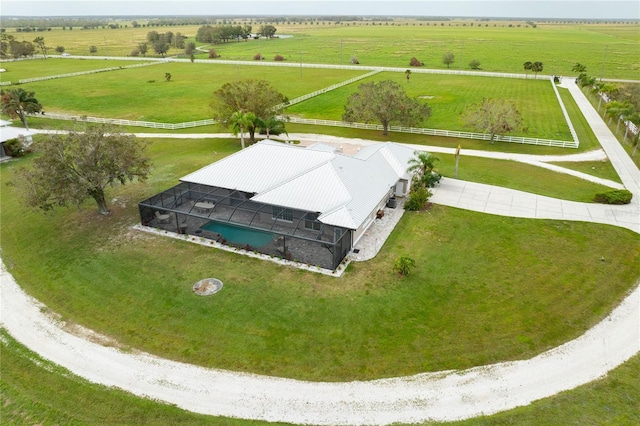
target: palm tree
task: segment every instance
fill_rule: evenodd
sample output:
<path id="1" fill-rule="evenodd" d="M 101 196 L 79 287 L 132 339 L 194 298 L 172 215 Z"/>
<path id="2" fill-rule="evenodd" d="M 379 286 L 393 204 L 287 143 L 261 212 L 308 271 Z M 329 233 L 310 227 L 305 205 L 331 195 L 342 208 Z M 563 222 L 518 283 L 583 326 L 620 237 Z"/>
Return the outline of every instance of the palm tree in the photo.
<path id="1" fill-rule="evenodd" d="M 246 148 L 245 147 L 244 133 L 246 129 L 254 123 L 255 119 L 255 114 L 250 112 L 246 113 L 243 111 L 235 111 L 229 119 L 229 124 L 234 135 L 235 136 L 240 135 L 242 149 Z"/>
<path id="2" fill-rule="evenodd" d="M 605 106 L 606 112 L 610 115 L 609 126 L 614 117 L 618 117 L 618 121 L 616 129 L 616 135 L 618 132 L 620 123 L 623 117 L 631 115 L 635 112 L 635 108 L 629 102 L 611 101 Z"/>
<path id="3" fill-rule="evenodd" d="M 427 152 L 422 152 L 416 151 L 413 158 L 408 161 L 409 166 L 407 171 L 411 173 L 415 173 L 414 178 L 414 183 L 422 186 L 426 188 L 430 188 L 440 181 L 442 176 L 438 172 L 434 170 L 435 162 L 439 160 L 438 158 Z"/>
<path id="4" fill-rule="evenodd" d="M 266 131 L 267 138 L 269 138 L 272 131 L 275 134 L 279 134 L 284 133 L 288 135 L 285 128 L 285 121 L 280 119 L 276 116 L 270 116 L 267 120 L 263 120 L 257 117 L 257 124 L 260 129 Z"/>
<path id="5" fill-rule="evenodd" d="M 580 64 L 581 63 L 577 63 L 572 67 L 572 71 L 576 72 L 580 74 L 585 73 L 587 68 L 586 65 Z"/>
<path id="6" fill-rule="evenodd" d="M 29 130 L 26 118 L 26 115 L 41 112 L 42 106 L 34 96 L 35 92 L 27 92 L 21 88 L 16 89 L 12 89 L 2 93 L 2 112 L 8 115 L 13 119 L 20 118 L 26 129 Z"/>
<path id="7" fill-rule="evenodd" d="M 542 71 L 543 69 L 543 63 L 538 61 L 532 63 L 531 70 L 535 73 L 535 77 L 537 80 L 537 73 Z"/>
<path id="8" fill-rule="evenodd" d="M 530 61 L 528 61 L 523 64 L 523 67 L 526 73 L 526 71 L 531 71 L 532 69 L 533 63 Z"/>

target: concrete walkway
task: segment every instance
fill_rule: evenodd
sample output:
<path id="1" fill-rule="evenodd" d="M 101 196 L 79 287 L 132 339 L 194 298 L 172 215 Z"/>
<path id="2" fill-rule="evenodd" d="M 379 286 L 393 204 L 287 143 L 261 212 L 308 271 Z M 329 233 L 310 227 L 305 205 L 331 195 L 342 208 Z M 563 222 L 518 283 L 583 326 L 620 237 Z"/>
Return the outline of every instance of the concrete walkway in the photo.
<path id="1" fill-rule="evenodd" d="M 120 350 L 116 347 L 98 342 L 109 342 L 107 338 L 76 326 L 74 335 L 66 331 L 65 324 L 50 316 L 40 303 L 24 293 L 4 266 L 0 263 L 0 323 L 22 344 L 44 357 L 91 381 L 124 389 L 134 394 L 168 402 L 190 411 L 213 415 L 317 425 L 375 425 L 463 419 L 512 409 L 595 380 L 640 352 L 640 286 L 636 288 L 608 317 L 578 338 L 531 359 L 497 364 L 460 371 L 449 371 L 370 381 L 337 383 L 309 382 L 203 368 L 158 358 L 148 354 Z M 599 139 L 603 138 L 603 147 L 628 189 L 634 193 L 634 203 L 627 206 L 604 206 L 564 201 L 496 187 L 446 178 L 436 190 L 432 201 L 491 214 L 570 220 L 583 220 L 620 226 L 639 232 L 640 212 L 638 208 L 638 169 L 630 166 L 608 138 L 586 106 L 578 101 Z"/>

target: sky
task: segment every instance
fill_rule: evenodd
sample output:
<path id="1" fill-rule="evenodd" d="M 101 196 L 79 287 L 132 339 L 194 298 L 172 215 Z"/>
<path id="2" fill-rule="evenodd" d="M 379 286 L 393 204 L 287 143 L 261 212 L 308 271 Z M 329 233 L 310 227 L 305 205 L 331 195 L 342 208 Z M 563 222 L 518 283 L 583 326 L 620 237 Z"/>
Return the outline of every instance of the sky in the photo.
<path id="1" fill-rule="evenodd" d="M 281 16 L 304 15 L 413 16 L 485 17 L 506 18 L 561 18 L 584 19 L 640 19 L 640 1 L 596 0 L 463 0 L 376 1 L 366 0 L 304 0 L 290 1 L 268 0 L 237 0 L 231 1 L 203 0 L 199 1 L 127 0 L 94 1 L 80 0 L 55 1 L 29 0 L 0 0 L 0 14 L 4 16 L 101 16 L 202 15 L 206 16 L 241 15 Z"/>

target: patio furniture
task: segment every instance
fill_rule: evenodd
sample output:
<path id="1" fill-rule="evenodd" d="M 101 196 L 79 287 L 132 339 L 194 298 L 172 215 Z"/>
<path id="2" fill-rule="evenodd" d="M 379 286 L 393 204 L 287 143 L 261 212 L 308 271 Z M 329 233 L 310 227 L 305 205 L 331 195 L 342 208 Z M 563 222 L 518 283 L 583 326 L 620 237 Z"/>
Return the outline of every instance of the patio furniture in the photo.
<path id="1" fill-rule="evenodd" d="M 166 224 L 171 222 L 171 213 L 166 213 L 168 212 L 162 213 L 160 211 L 156 211 L 155 214 L 155 216 L 158 221 L 158 223 Z"/>
<path id="2" fill-rule="evenodd" d="M 202 213 L 206 213 L 214 210 L 215 208 L 215 204 L 211 202 L 207 201 L 199 201 L 201 202 L 196 202 L 194 206 L 198 212 Z"/>

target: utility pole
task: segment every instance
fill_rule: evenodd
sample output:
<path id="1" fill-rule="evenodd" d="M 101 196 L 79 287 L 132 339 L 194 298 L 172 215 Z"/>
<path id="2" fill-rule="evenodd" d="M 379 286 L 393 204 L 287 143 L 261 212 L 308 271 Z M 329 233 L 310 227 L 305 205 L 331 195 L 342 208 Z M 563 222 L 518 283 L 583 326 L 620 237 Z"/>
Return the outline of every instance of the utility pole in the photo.
<path id="1" fill-rule="evenodd" d="M 600 81 L 602 81 L 605 67 L 606 58 L 608 45 L 605 45 L 603 60 L 602 68 L 601 72 Z"/>

